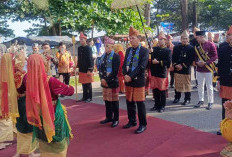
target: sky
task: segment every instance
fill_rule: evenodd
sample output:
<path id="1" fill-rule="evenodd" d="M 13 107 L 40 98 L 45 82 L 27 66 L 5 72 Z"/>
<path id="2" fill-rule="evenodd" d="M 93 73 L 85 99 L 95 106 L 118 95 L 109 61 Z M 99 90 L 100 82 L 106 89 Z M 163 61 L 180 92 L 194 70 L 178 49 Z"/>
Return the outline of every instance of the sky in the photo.
<path id="1" fill-rule="evenodd" d="M 15 37 L 26 37 L 27 35 L 26 31 L 25 33 L 24 30 L 26 30 L 33 27 L 33 23 L 29 23 L 28 21 L 20 22 L 13 22 L 10 20 L 8 21 L 9 29 L 15 30 L 14 31 Z M 94 36 L 100 36 L 105 34 L 105 32 L 98 32 L 94 31 Z M 8 41 L 12 39 L 13 38 L 2 38 L 0 42 Z M 91 34 L 87 35 L 90 36 L 90 35 Z"/>

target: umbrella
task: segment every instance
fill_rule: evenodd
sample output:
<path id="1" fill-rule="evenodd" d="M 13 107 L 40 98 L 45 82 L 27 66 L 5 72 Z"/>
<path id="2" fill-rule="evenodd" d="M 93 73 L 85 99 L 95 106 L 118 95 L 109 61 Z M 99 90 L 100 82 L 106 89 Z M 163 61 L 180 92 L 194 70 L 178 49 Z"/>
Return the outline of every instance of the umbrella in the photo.
<path id="1" fill-rule="evenodd" d="M 141 14 L 138 6 L 141 5 L 143 5 L 150 2 L 152 0 L 114 0 L 111 5 L 111 9 L 120 9 L 127 8 L 131 7 L 136 6 L 138 12 L 140 17 L 141 22 L 143 26 L 143 28 L 147 41 L 147 42 L 149 46 L 150 49 L 151 47 L 149 41 L 148 43 L 148 38 L 147 34 L 145 30 L 145 26 L 143 22 Z"/>

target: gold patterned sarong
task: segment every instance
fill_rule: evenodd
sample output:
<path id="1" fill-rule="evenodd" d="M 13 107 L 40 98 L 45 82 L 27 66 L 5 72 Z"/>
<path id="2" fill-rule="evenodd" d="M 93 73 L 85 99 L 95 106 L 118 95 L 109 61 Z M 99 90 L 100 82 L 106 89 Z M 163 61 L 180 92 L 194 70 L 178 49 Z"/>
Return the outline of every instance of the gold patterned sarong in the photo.
<path id="1" fill-rule="evenodd" d="M 189 75 L 175 73 L 174 75 L 175 85 L 175 90 L 178 92 L 191 92 L 191 76 Z"/>

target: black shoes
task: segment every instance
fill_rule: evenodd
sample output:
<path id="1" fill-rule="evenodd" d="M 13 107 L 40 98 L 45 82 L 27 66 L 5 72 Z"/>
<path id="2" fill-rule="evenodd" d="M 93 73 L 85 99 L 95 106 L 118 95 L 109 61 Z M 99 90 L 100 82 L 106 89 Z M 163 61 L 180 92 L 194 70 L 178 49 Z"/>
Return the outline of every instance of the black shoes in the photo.
<path id="1" fill-rule="evenodd" d="M 135 130 L 135 133 L 138 134 L 143 133 L 146 129 L 147 127 L 143 125 L 140 125 L 138 129 Z"/>
<path id="2" fill-rule="evenodd" d="M 177 99 L 175 98 L 173 102 L 174 104 L 179 102 L 180 100 L 181 99 Z"/>
<path id="3" fill-rule="evenodd" d="M 221 131 L 219 131 L 221 130 L 217 131 L 217 135 L 222 135 Z"/>
<path id="4" fill-rule="evenodd" d="M 93 100 L 89 98 L 87 99 L 82 98 L 82 99 L 76 101 L 79 102 L 86 102 L 87 103 L 92 101 Z"/>
<path id="5" fill-rule="evenodd" d="M 100 124 L 105 124 L 113 121 L 110 119 L 105 118 L 107 119 L 100 121 Z"/>
<path id="6" fill-rule="evenodd" d="M 207 110 L 211 110 L 213 105 L 212 103 L 208 103 L 208 107 L 206 107 Z"/>
<path id="7" fill-rule="evenodd" d="M 157 109 L 157 107 L 153 107 L 149 110 L 152 111 L 156 111 Z"/>
<path id="8" fill-rule="evenodd" d="M 184 105 L 184 106 L 188 104 L 190 104 L 190 100 L 184 100 L 184 102 L 180 105 Z"/>
<path id="9" fill-rule="evenodd" d="M 170 88 L 174 88 L 174 85 L 170 85 Z"/>
<path id="10" fill-rule="evenodd" d="M 113 121 L 111 127 L 113 128 L 118 126 L 119 122 L 120 121 Z"/>
<path id="11" fill-rule="evenodd" d="M 82 99 L 84 98 L 81 99 L 76 101 L 79 102 L 86 101 L 86 99 Z"/>
<path id="12" fill-rule="evenodd" d="M 88 98 L 90 99 L 85 100 L 86 103 L 93 101 L 91 100 L 93 99 Z"/>
<path id="13" fill-rule="evenodd" d="M 157 110 L 159 113 L 163 113 L 165 110 L 166 109 L 162 108 Z"/>
<path id="14" fill-rule="evenodd" d="M 203 101 L 199 101 L 198 104 L 195 105 L 194 108 L 198 108 L 205 103 Z"/>
<path id="15" fill-rule="evenodd" d="M 128 122 L 128 124 L 124 125 L 123 128 L 126 129 L 133 127 L 137 125 L 137 123 L 135 121 L 134 123 Z"/>

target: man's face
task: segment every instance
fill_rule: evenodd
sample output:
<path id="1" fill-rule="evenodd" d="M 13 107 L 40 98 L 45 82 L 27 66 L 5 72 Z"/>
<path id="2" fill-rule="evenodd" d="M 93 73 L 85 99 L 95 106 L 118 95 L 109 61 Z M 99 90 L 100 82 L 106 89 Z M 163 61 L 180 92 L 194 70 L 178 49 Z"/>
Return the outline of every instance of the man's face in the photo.
<path id="1" fill-rule="evenodd" d="M 84 38 L 80 38 L 80 43 L 82 46 L 86 45 L 86 39 Z"/>
<path id="2" fill-rule="evenodd" d="M 62 53 L 66 51 L 66 46 L 65 45 L 61 45 L 59 48 L 60 52 L 62 52 Z"/>
<path id="3" fill-rule="evenodd" d="M 41 48 L 45 51 L 43 52 L 49 52 L 50 50 L 50 46 L 49 45 L 45 45 Z"/>
<path id="4" fill-rule="evenodd" d="M 113 49 L 113 45 L 111 44 L 105 44 L 105 52 L 109 54 L 110 53 L 111 53 Z"/>
<path id="5" fill-rule="evenodd" d="M 38 46 L 34 46 L 33 48 L 33 52 L 39 52 L 39 47 Z"/>
<path id="6" fill-rule="evenodd" d="M 204 40 L 204 36 L 196 36 L 197 41 L 200 43 L 202 43 Z"/>
<path id="7" fill-rule="evenodd" d="M 189 42 L 189 38 L 187 37 L 181 37 L 181 41 L 182 45 L 187 45 Z"/>
<path id="8" fill-rule="evenodd" d="M 130 39 L 130 43 L 133 47 L 138 46 L 140 41 L 138 37 L 136 36 L 130 36 L 129 39 Z"/>
<path id="9" fill-rule="evenodd" d="M 167 41 L 163 38 L 161 38 L 158 40 L 159 46 L 165 46 L 166 42 Z"/>

